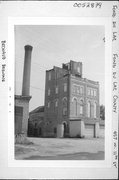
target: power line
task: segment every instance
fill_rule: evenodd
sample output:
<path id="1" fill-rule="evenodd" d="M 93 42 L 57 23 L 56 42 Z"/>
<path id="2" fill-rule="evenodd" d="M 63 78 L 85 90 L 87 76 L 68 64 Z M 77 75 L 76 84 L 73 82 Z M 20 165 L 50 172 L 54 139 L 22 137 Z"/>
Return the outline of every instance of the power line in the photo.
<path id="1" fill-rule="evenodd" d="M 29 87 L 40 90 L 44 92 L 46 90 L 44 90 L 40 88 L 29 85 L 31 86 Z"/>
<path id="2" fill-rule="evenodd" d="M 30 85 L 30 87 L 36 89 L 40 90 L 44 92 L 45 90 L 38 87 L 37 87 Z M 17 81 L 14 82 L 21 84 L 23 82 Z"/>
<path id="3" fill-rule="evenodd" d="M 44 70 L 40 70 L 44 72 L 46 71 L 46 69 L 49 69 L 40 65 L 39 63 L 32 63 L 33 65 L 39 65 L 37 67 L 40 66 L 39 68 L 44 69 Z M 18 62 L 18 63 L 24 63 L 18 60 L 16 62 Z M 45 71 L 44 70 L 45 70 Z"/>

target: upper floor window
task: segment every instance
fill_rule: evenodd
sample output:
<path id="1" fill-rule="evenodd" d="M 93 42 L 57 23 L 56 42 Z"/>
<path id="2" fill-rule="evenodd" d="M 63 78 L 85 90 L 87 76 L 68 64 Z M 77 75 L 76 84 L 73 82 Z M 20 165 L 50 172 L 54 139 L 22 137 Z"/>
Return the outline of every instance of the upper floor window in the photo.
<path id="1" fill-rule="evenodd" d="M 62 112 L 64 116 L 67 115 L 67 99 L 68 98 L 64 97 L 62 102 L 63 104 L 62 108 L 63 106 L 63 112 Z"/>
<path id="2" fill-rule="evenodd" d="M 93 96 L 93 89 L 91 89 L 91 96 Z"/>
<path id="3" fill-rule="evenodd" d="M 80 87 L 80 94 L 83 94 L 83 87 Z"/>
<path id="4" fill-rule="evenodd" d="M 55 91 L 56 94 L 58 94 L 58 86 L 56 86 Z"/>
<path id="5" fill-rule="evenodd" d="M 72 107 L 73 116 L 77 116 L 77 99 L 75 98 L 73 98 Z"/>
<path id="6" fill-rule="evenodd" d="M 48 96 L 50 96 L 50 89 L 48 89 Z"/>
<path id="7" fill-rule="evenodd" d="M 87 113 L 88 117 L 91 117 L 91 103 L 92 102 L 88 101 L 87 106 Z"/>
<path id="8" fill-rule="evenodd" d="M 76 93 L 77 92 L 77 88 L 74 84 L 73 86 L 73 93 Z"/>
<path id="9" fill-rule="evenodd" d="M 80 87 L 77 87 L 77 94 L 80 94 Z"/>
<path id="10" fill-rule="evenodd" d="M 50 108 L 50 102 L 48 102 L 48 108 Z"/>
<path id="11" fill-rule="evenodd" d="M 62 99 L 63 105 L 63 106 L 67 106 L 67 97 L 65 97 Z"/>
<path id="12" fill-rule="evenodd" d="M 97 93 L 96 89 L 90 88 L 88 88 L 87 92 L 88 96 L 96 97 L 96 93 Z"/>
<path id="13" fill-rule="evenodd" d="M 80 73 L 80 67 L 77 67 L 77 72 Z"/>
<path id="14" fill-rule="evenodd" d="M 51 72 L 49 72 L 48 76 L 48 80 L 51 80 Z"/>
<path id="15" fill-rule="evenodd" d="M 88 87 L 88 92 L 87 92 L 90 97 L 90 89 Z"/>
<path id="16" fill-rule="evenodd" d="M 94 90 L 94 97 L 96 97 L 96 90 Z"/>
<path id="17" fill-rule="evenodd" d="M 67 114 L 67 107 L 63 107 L 63 115 L 66 116 Z"/>
<path id="18" fill-rule="evenodd" d="M 83 112 L 83 100 L 80 100 L 80 113 L 82 116 Z"/>
<path id="19" fill-rule="evenodd" d="M 64 92 L 67 92 L 67 83 L 64 83 Z"/>
<path id="20" fill-rule="evenodd" d="M 56 100 L 55 103 L 55 107 L 58 107 L 58 100 Z"/>
<path id="21" fill-rule="evenodd" d="M 94 103 L 94 118 L 96 118 L 97 114 L 96 116 L 97 112 L 96 114 L 97 109 L 97 105 L 95 101 Z"/>

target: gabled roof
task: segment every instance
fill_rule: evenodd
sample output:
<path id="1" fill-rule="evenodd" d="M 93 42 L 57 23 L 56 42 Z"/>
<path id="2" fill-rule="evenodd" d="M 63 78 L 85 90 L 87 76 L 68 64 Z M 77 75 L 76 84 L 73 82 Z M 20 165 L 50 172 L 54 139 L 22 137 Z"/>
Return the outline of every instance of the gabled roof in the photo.
<path id="1" fill-rule="evenodd" d="M 36 108 L 30 112 L 30 114 L 37 113 L 44 112 L 44 106 L 40 106 Z"/>

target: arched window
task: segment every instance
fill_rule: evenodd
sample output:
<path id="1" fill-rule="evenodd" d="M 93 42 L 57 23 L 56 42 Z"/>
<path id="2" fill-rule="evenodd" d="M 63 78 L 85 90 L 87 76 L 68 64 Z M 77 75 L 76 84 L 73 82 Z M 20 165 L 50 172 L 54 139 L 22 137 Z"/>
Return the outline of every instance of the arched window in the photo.
<path id="1" fill-rule="evenodd" d="M 73 98 L 73 102 L 71 103 L 73 103 L 72 108 L 73 116 L 77 116 L 77 99 L 75 98 Z"/>
<path id="2" fill-rule="evenodd" d="M 65 96 L 62 101 L 63 102 L 63 106 L 67 106 L 67 98 Z"/>
<path id="3" fill-rule="evenodd" d="M 65 96 L 62 101 L 64 102 L 62 102 L 63 106 L 63 111 L 62 111 L 64 116 L 67 115 L 67 98 Z"/>
<path id="4" fill-rule="evenodd" d="M 83 113 L 83 100 L 80 100 L 80 115 L 84 114 Z"/>
<path id="5" fill-rule="evenodd" d="M 95 101 L 94 104 L 94 118 L 96 118 L 97 105 Z"/>
<path id="6" fill-rule="evenodd" d="M 91 103 L 92 102 L 88 101 L 87 106 L 87 113 L 88 117 L 91 117 Z"/>

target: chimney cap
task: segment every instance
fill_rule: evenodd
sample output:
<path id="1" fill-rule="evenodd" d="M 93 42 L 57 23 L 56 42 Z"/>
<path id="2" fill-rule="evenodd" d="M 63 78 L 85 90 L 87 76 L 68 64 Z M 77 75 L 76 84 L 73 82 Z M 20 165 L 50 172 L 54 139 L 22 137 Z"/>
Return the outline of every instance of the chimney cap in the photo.
<path id="1" fill-rule="evenodd" d="M 32 50 L 34 48 L 30 45 L 26 45 L 25 47 L 24 45 L 25 50 Z"/>

